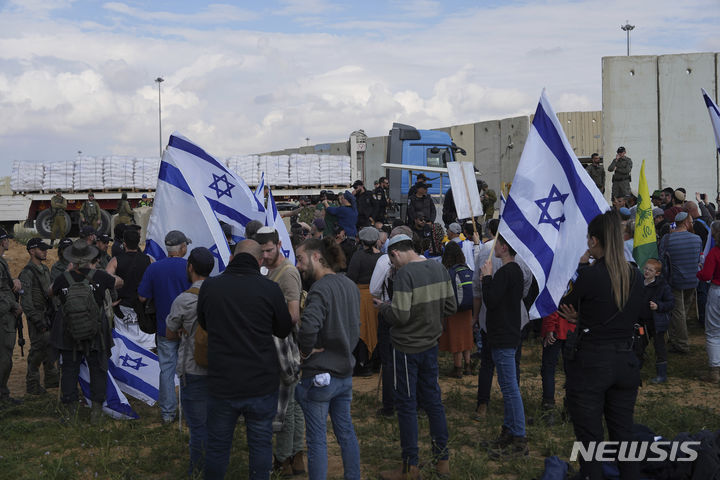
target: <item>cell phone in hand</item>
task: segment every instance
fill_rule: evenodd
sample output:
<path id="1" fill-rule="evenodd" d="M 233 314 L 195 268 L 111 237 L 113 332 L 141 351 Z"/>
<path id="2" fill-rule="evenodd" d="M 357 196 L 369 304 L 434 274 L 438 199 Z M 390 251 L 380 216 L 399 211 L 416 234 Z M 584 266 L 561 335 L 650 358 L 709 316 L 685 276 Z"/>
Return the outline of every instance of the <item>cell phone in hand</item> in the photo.
<path id="1" fill-rule="evenodd" d="M 700 195 L 700 198 L 704 201 L 706 200 L 706 196 L 708 196 L 704 193 Z"/>

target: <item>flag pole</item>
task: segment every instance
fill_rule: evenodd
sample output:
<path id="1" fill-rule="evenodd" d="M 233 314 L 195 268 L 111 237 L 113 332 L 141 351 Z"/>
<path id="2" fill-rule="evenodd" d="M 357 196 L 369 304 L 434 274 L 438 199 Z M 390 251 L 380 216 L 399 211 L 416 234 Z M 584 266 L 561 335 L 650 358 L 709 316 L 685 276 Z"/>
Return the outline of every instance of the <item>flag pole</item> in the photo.
<path id="1" fill-rule="evenodd" d="M 486 261 L 490 261 L 494 253 L 494 249 L 499 233 L 499 227 L 494 237 L 491 249 L 490 250 L 488 257 Z M 501 185 L 501 194 L 505 195 L 506 200 L 509 194 L 509 190 L 506 192 L 505 190 L 507 185 L 504 183 L 502 184 Z"/>
<path id="2" fill-rule="evenodd" d="M 466 177 L 465 172 L 463 168 L 460 169 L 462 175 L 467 199 L 470 210 L 472 220 L 472 224 L 474 233 L 478 233 L 476 225 L 475 217 L 470 196 Z"/>

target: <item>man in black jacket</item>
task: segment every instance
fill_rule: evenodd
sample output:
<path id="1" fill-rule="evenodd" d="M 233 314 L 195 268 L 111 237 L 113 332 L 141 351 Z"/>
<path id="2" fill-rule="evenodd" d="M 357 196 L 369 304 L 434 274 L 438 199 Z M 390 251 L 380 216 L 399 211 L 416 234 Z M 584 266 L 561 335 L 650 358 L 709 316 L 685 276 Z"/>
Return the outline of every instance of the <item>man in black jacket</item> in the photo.
<path id="1" fill-rule="evenodd" d="M 240 415 L 244 415 L 247 431 L 250 478 L 269 478 L 272 467 L 272 423 L 277 407 L 280 367 L 272 335 L 284 338 L 292 331 L 292 321 L 280 287 L 260 274 L 259 266 L 262 258 L 261 246 L 253 240 L 244 240 L 236 246 L 235 253 L 223 274 L 205 280 L 199 292 L 198 305 L 198 322 L 208 333 L 208 414 L 207 419 L 208 441 L 206 452 L 205 479 L 223 479 L 227 469 L 235 426 Z"/>
<path id="2" fill-rule="evenodd" d="M 367 226 L 372 225 L 374 221 L 373 217 L 375 213 L 375 201 L 372 193 L 367 191 L 362 180 L 356 180 L 353 184 L 353 193 L 356 198 L 356 201 L 358 210 L 357 227 L 358 231 Z"/>

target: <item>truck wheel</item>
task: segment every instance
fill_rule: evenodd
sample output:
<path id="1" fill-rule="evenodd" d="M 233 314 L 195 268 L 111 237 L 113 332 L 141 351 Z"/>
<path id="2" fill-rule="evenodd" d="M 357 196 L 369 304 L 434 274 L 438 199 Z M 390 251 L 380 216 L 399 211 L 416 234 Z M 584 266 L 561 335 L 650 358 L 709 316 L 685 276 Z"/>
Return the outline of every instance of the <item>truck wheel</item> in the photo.
<path id="1" fill-rule="evenodd" d="M 98 233 L 103 234 L 110 234 L 111 230 L 111 215 L 105 210 L 101 209 L 100 212 L 101 220 L 100 225 L 98 229 Z"/>
<path id="2" fill-rule="evenodd" d="M 51 209 L 47 209 L 39 213 L 35 221 L 35 227 L 39 235 L 45 238 L 51 238 L 52 224 Z M 67 236 L 71 227 L 71 220 L 70 215 L 66 212 L 64 212 L 65 220 L 65 232 L 62 232 L 61 238 Z"/>

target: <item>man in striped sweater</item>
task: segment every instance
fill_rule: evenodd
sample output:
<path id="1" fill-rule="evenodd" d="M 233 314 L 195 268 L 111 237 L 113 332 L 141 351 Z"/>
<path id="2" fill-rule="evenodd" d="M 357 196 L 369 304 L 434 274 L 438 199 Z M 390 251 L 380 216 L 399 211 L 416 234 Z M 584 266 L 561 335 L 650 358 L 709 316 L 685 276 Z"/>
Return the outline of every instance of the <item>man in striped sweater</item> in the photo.
<path id="1" fill-rule="evenodd" d="M 692 219 L 684 210 L 675 216 L 676 229 L 669 234 L 663 237 L 659 243 L 659 252 L 661 261 L 668 264 L 670 273 L 667 280 L 672 289 L 675 300 L 675 306 L 672 312 L 668 331 L 669 339 L 669 350 L 678 353 L 685 354 L 689 352 L 687 324 L 688 317 L 697 319 L 696 289 L 698 282 L 696 275 L 702 249 L 701 238 L 690 231 L 692 227 Z"/>
<path id="2" fill-rule="evenodd" d="M 438 378 L 438 340 L 443 331 L 442 320 L 456 312 L 456 301 L 448 272 L 440 263 L 427 260 L 414 252 L 411 237 L 401 234 L 391 238 L 388 247 L 388 255 L 397 272 L 394 278 L 392 302 L 386 303 L 376 300 L 381 314 L 391 325 L 390 335 L 393 347 L 394 365 L 394 394 L 399 424 L 402 453 L 402 466 L 399 470 L 381 473 L 381 479 L 407 479 L 421 478 L 418 466 L 418 440 L 417 407 L 418 400 L 429 419 L 433 457 L 438 475 L 449 475 L 448 431 Z"/>

